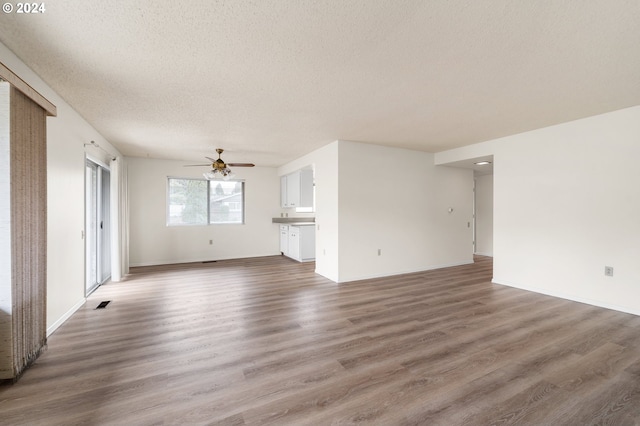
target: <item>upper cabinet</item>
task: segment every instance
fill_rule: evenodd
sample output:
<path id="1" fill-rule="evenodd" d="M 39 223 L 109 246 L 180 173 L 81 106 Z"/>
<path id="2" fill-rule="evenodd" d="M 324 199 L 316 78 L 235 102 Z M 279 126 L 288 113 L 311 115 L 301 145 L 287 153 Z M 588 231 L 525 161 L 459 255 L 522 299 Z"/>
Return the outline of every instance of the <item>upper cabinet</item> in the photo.
<path id="1" fill-rule="evenodd" d="M 303 169 L 281 177 L 281 207 L 284 208 L 307 207 L 313 207 L 313 198 L 314 194 L 313 187 L 313 170 L 309 169 Z"/>

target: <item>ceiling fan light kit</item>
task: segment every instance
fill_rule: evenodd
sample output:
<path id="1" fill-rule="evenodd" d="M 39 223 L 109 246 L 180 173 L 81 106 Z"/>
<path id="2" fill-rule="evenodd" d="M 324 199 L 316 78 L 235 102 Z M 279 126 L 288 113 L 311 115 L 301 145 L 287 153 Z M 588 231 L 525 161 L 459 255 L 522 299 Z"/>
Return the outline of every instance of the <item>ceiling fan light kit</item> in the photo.
<path id="1" fill-rule="evenodd" d="M 208 172 L 203 173 L 203 176 L 208 180 L 213 180 L 220 179 L 227 180 L 231 179 L 235 176 L 229 168 L 225 167 L 224 169 L 217 169 L 215 168 Z"/>

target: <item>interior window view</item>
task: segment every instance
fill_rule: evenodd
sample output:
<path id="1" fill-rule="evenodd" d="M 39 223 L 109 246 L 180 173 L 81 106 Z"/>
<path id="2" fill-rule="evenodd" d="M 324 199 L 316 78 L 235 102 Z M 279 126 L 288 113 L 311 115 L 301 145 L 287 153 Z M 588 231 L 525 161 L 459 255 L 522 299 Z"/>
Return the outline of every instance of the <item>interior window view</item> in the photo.
<path id="1" fill-rule="evenodd" d="M 179 4 L 162 0 L 71 0 L 63 2 L 4 3 L 0 15 L 0 426 L 115 425 L 640 425 L 640 166 L 640 4 L 632 0 L 535 2 L 450 0 L 193 1 Z"/>
<path id="2" fill-rule="evenodd" d="M 193 225 L 235 223 L 243 223 L 243 207 L 244 203 L 243 194 L 244 181 L 212 181 L 200 179 L 189 179 L 169 178 L 168 214 L 167 225 Z"/>

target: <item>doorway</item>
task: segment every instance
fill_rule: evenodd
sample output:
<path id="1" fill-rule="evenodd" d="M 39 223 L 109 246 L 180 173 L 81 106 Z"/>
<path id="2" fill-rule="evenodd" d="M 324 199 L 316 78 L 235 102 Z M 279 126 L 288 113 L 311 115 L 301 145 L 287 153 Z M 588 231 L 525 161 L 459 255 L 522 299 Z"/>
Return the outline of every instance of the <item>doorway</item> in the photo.
<path id="1" fill-rule="evenodd" d="M 493 257 L 493 172 L 490 173 L 475 173 L 474 180 L 474 254 Z"/>
<path id="2" fill-rule="evenodd" d="M 111 247 L 110 229 L 111 225 L 110 214 L 110 172 L 107 167 L 91 160 L 87 159 L 85 170 L 85 205 L 86 209 L 85 216 L 85 257 L 86 261 L 85 270 L 85 295 L 88 295 L 111 277 Z"/>

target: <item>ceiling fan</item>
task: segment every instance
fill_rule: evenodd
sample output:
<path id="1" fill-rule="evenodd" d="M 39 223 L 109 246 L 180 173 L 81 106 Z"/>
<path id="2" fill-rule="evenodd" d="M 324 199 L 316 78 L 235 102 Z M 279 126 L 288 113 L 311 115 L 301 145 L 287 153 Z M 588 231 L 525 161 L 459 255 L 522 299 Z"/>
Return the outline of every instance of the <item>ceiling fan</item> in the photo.
<path id="1" fill-rule="evenodd" d="M 218 159 L 214 159 L 210 157 L 204 157 L 211 161 L 211 163 L 207 164 L 188 165 L 185 167 L 191 167 L 208 166 L 212 167 L 212 170 L 204 173 L 205 178 L 210 179 L 219 179 L 221 178 L 227 180 L 232 178 L 233 174 L 229 166 L 234 167 L 252 167 L 256 166 L 252 163 L 226 163 L 221 159 L 221 155 L 224 150 L 219 148 L 215 150 L 218 154 Z"/>

